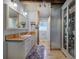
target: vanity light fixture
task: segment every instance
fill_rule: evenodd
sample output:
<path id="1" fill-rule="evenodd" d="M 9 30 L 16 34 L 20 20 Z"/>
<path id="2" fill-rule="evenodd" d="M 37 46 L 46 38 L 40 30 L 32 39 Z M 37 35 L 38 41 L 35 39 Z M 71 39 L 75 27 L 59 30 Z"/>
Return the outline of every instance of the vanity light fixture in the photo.
<path id="1" fill-rule="evenodd" d="M 13 3 L 14 7 L 17 7 L 17 3 L 15 2 Z"/>
<path id="2" fill-rule="evenodd" d="M 26 15 L 27 15 L 27 12 L 23 13 Z"/>
<path id="3" fill-rule="evenodd" d="M 39 6 L 41 7 L 42 6 L 46 7 L 46 2 L 44 0 Z"/>
<path id="4" fill-rule="evenodd" d="M 17 6 L 16 0 L 12 0 L 10 1 L 14 4 L 12 5 L 17 8 L 18 4 Z"/>
<path id="5" fill-rule="evenodd" d="M 44 7 L 46 7 L 45 2 L 43 2 Z"/>
<path id="6" fill-rule="evenodd" d="M 27 12 L 23 12 L 23 15 L 26 16 L 27 14 Z"/>

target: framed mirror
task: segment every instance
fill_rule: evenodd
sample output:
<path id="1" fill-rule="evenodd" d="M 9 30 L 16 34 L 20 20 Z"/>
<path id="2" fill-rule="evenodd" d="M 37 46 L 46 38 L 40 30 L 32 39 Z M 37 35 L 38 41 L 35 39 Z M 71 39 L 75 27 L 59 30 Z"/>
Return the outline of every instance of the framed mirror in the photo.
<path id="1" fill-rule="evenodd" d="M 19 29 L 26 28 L 26 18 L 22 15 L 20 13 L 19 18 L 19 28 L 21 28 Z"/>
<path id="2" fill-rule="evenodd" d="M 13 8 L 8 7 L 7 10 L 7 16 L 6 14 L 7 18 L 7 25 L 6 23 L 7 27 L 6 25 L 7 29 L 17 29 L 19 26 L 19 13 L 12 9 Z"/>
<path id="3" fill-rule="evenodd" d="M 7 5 L 6 17 L 7 17 L 6 20 L 6 29 L 26 29 L 26 25 L 27 21 L 26 23 L 27 18 L 26 17 L 15 10 L 8 6 Z"/>

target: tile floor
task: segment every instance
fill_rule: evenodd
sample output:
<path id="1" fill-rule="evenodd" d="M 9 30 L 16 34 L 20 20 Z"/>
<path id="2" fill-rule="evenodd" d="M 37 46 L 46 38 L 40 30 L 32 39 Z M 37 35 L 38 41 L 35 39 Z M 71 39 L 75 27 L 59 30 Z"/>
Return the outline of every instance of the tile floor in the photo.
<path id="1" fill-rule="evenodd" d="M 67 59 L 63 54 L 61 51 L 62 50 L 50 50 L 49 48 L 50 46 L 48 42 L 47 44 L 47 41 L 42 40 L 41 39 L 39 44 L 44 45 L 46 48 L 46 54 L 45 52 L 46 56 L 45 59 Z"/>
<path id="2" fill-rule="evenodd" d="M 48 53 L 48 59 L 67 59 L 60 50 L 51 50 L 49 55 Z"/>

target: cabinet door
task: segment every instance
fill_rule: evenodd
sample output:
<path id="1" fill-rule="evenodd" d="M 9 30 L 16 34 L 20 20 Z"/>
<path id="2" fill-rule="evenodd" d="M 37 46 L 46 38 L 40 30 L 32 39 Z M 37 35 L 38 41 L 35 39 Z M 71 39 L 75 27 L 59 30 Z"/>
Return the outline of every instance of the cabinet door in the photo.
<path id="1" fill-rule="evenodd" d="M 25 50 L 25 57 L 26 57 L 29 51 L 29 46 L 30 46 L 29 42 L 30 42 L 28 38 L 24 40 L 25 44 L 24 46 Z"/>
<path id="2" fill-rule="evenodd" d="M 69 14 L 68 12 L 69 16 L 68 23 L 69 21 L 68 26 L 68 51 L 70 55 L 74 57 L 75 55 L 75 1 L 73 1 L 69 4 L 68 8 L 69 6 Z"/>
<path id="3" fill-rule="evenodd" d="M 17 50 L 18 54 L 18 56 L 17 54 L 18 59 L 25 59 L 25 55 L 24 57 L 25 53 L 25 48 L 24 47 L 25 43 L 23 42 L 18 42 L 17 47 L 18 52 Z"/>
<path id="4" fill-rule="evenodd" d="M 7 42 L 8 46 L 7 49 L 8 47 L 8 59 L 24 59 L 24 43 L 22 42 Z"/>
<path id="5" fill-rule="evenodd" d="M 67 6 L 63 11 L 63 16 L 64 14 L 63 19 L 63 45 L 64 49 L 67 49 L 67 45 L 68 35 L 68 30 L 67 32 L 68 27 L 67 16 Z"/>

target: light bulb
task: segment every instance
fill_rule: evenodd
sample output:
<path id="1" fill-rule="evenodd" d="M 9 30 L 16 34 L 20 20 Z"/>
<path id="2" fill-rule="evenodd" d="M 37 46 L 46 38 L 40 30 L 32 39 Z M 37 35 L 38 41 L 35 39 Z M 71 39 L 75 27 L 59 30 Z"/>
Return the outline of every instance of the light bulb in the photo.
<path id="1" fill-rule="evenodd" d="M 14 7 L 17 7 L 17 3 L 14 2 Z"/>
<path id="2" fill-rule="evenodd" d="M 23 15 L 26 16 L 27 14 L 27 12 L 23 12 Z"/>
<path id="3" fill-rule="evenodd" d="M 27 12 L 23 13 L 26 15 L 27 15 Z"/>

